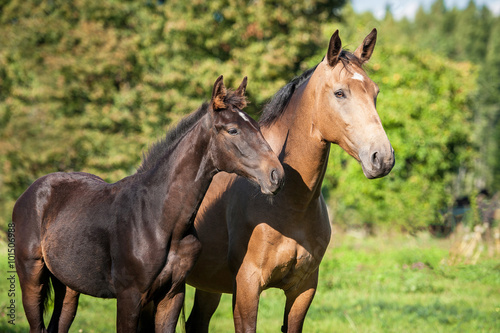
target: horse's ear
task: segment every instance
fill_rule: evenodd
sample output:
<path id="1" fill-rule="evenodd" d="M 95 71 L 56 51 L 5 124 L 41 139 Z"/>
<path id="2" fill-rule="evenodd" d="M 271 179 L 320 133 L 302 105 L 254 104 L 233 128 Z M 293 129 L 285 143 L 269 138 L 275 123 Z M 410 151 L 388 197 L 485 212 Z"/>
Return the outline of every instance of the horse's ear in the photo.
<path id="1" fill-rule="evenodd" d="M 247 78 L 245 75 L 242 82 L 236 91 L 236 92 L 238 95 L 243 97 L 244 96 L 246 92 L 247 82 Z"/>
<path id="2" fill-rule="evenodd" d="M 214 111 L 226 108 L 224 101 L 225 96 L 227 91 L 224 85 L 223 80 L 223 75 L 220 75 L 217 79 L 214 84 L 211 101 L 212 107 Z"/>
<path id="3" fill-rule="evenodd" d="M 332 36 L 330 40 L 329 47 L 328 49 L 326 58 L 328 63 L 331 67 L 333 67 L 337 64 L 338 60 L 339 57 L 342 50 L 342 44 L 339 36 L 339 32 L 337 29 Z"/>
<path id="4" fill-rule="evenodd" d="M 377 37 L 377 30 L 374 28 L 366 37 L 363 42 L 356 50 L 354 53 L 355 56 L 360 59 L 362 63 L 364 63 L 368 61 L 371 57 L 376 43 Z"/>
<path id="5" fill-rule="evenodd" d="M 247 105 L 247 101 L 245 96 L 247 84 L 247 77 L 245 76 L 242 81 L 240 85 L 236 91 L 235 90 L 235 94 L 241 97 L 239 100 L 240 101 L 235 104 L 239 109 L 242 109 L 246 107 Z"/>

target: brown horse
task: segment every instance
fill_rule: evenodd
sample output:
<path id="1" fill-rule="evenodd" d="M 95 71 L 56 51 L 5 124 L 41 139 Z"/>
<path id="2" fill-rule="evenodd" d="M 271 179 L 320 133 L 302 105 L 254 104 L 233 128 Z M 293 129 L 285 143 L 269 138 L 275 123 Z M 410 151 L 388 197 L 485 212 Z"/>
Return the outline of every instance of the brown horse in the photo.
<path id="1" fill-rule="evenodd" d="M 245 95 L 246 77 L 235 92 L 227 91 L 220 76 L 214 84 L 211 103 L 206 103 L 183 121 L 161 141 L 154 146 L 136 174 L 110 185 L 97 176 L 84 173 L 53 173 L 37 179 L 17 201 L 13 213 L 16 241 L 16 264 L 22 291 L 23 304 L 30 327 L 30 332 L 46 332 L 43 320 L 44 303 L 51 279 L 55 294 L 54 311 L 48 328 L 49 332 L 67 332 L 77 311 L 79 293 L 105 298 L 117 298 L 117 331 L 122 332 L 136 332 L 140 309 L 149 302 L 155 302 L 155 330 L 173 332 L 183 303 L 186 275 L 192 267 L 200 249 L 199 241 L 191 234 L 194 217 L 214 175 L 219 171 L 233 172 L 246 178 L 259 185 L 263 194 L 275 194 L 281 186 L 284 172 L 278 159 L 262 136 L 257 123 L 240 110 L 246 105 Z"/>
<path id="2" fill-rule="evenodd" d="M 331 142 L 337 144 L 361 163 L 366 178 L 383 177 L 390 172 L 394 164 L 394 152 L 383 128 L 375 106 L 379 89 L 361 67 L 372 56 L 377 34 L 375 28 L 353 54 L 342 49 L 337 30 L 331 38 L 327 54 L 323 61 L 281 89 L 264 109 L 260 122 L 263 135 L 284 164 L 286 184 L 281 192 L 271 200 L 261 195 L 243 178 L 222 173 L 215 177 L 201 206 L 195 221 L 196 233 L 202 244 L 201 255 L 187 279 L 188 284 L 196 287 L 195 303 L 187 324 L 188 332 L 207 332 L 209 321 L 219 302 L 221 293 L 233 293 L 233 313 L 236 332 L 255 332 L 259 298 L 264 289 L 274 287 L 284 290 L 286 298 L 283 332 L 301 332 L 305 316 L 314 296 L 318 280 L 318 267 L 330 240 L 331 231 L 326 206 L 321 193 L 321 186 L 327 165 Z"/>

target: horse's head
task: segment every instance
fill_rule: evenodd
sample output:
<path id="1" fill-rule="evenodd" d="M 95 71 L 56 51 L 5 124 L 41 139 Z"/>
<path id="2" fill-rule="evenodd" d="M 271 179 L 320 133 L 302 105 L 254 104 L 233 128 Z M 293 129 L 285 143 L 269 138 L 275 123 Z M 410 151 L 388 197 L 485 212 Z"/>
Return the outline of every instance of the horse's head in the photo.
<path id="1" fill-rule="evenodd" d="M 248 79 L 245 77 L 236 92 L 225 89 L 222 74 L 215 82 L 209 108 L 212 120 L 213 138 L 212 155 L 216 168 L 221 171 L 233 172 L 258 184 L 263 194 L 276 194 L 283 184 L 284 172 L 282 165 L 264 138 L 256 121 L 242 111 L 246 104 L 245 92 Z"/>
<path id="2" fill-rule="evenodd" d="M 371 58 L 376 42 L 377 32 L 374 28 L 354 53 L 344 51 L 337 31 L 332 35 L 327 54 L 324 59 L 318 66 L 310 80 L 311 85 L 322 97 L 317 99 L 318 112 L 314 124 L 320 132 L 323 139 L 327 141 L 339 144 L 343 149 L 361 163 L 365 176 L 370 179 L 386 176 L 395 164 L 394 151 L 384 130 L 376 109 L 376 101 L 379 90 L 378 86 L 371 80 L 361 66 Z"/>

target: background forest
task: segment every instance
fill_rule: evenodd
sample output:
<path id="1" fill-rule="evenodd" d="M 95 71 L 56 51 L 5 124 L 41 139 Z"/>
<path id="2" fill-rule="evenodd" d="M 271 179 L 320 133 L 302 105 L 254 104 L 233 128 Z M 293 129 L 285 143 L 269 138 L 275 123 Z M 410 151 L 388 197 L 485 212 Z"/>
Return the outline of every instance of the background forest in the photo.
<path id="1" fill-rule="evenodd" d="M 396 165 L 389 177 L 371 182 L 364 178 L 359 165 L 339 148 L 334 146 L 323 191 L 330 204 L 332 217 L 336 224 L 350 226 L 381 226 L 413 231 L 444 222 L 443 214 L 458 197 L 469 197 L 484 189 L 492 194 L 500 189 L 500 22 L 486 7 L 477 7 L 472 0 L 465 9 L 446 8 L 443 0 L 436 1 L 429 10 L 420 9 L 414 20 L 394 20 L 389 7 L 384 19 L 378 21 L 370 13 L 356 14 L 345 0 L 313 1 L 257 1 L 251 5 L 236 0 L 198 1 L 112 1 L 77 0 L 73 1 L 1 1 L 0 7 L 0 216 L 3 224 L 10 220 L 13 202 L 38 176 L 57 171 L 84 171 L 97 174 L 109 182 L 114 182 L 134 172 L 143 153 L 171 125 L 209 98 L 212 84 L 219 74 L 224 74 L 228 86 L 235 86 L 245 74 L 249 76 L 249 112 L 257 119 L 264 103 L 285 83 L 322 59 L 332 32 L 338 28 L 345 47 L 354 49 L 374 26 L 380 31 L 375 55 L 367 66 L 368 73 L 381 89 L 377 106 L 387 133 L 396 152 Z"/>
<path id="2" fill-rule="evenodd" d="M 113 182 L 135 172 L 143 153 L 171 126 L 210 97 L 212 86 L 218 75 L 223 74 L 226 86 L 235 88 L 245 75 L 250 78 L 247 93 L 251 104 L 245 109 L 257 119 L 266 101 L 285 83 L 322 60 L 333 32 L 339 29 L 344 48 L 354 50 L 374 27 L 378 29 L 378 40 L 374 55 L 366 67 L 367 73 L 381 88 L 376 106 L 396 155 L 396 166 L 386 178 L 368 181 L 356 161 L 334 145 L 323 187 L 335 232 L 330 246 L 320 267 L 320 284 L 303 329 L 307 332 L 399 332 L 500 332 L 500 264 L 500 233 L 486 232 L 480 222 L 485 220 L 498 230 L 499 195 L 500 187 L 500 17 L 472 1 L 463 9 L 445 7 L 444 0 L 436 0 L 430 9 L 420 8 L 414 19 L 395 19 L 389 6 L 383 19 L 377 19 L 370 13 L 355 13 L 348 0 L 271 1 L 213 0 L 150 0 L 144 1 L 60 0 L 0 0 L 0 226 L 6 231 L 16 198 L 38 177 L 55 171 L 86 171 Z M 82 296 L 72 332 L 114 332 L 116 301 Z M 0 286 L 0 332 L 27 332 L 28 325 L 22 309 L 19 281 L 12 296 L 4 274 Z M 282 324 L 284 297 L 275 290 L 264 291 L 259 306 L 258 332 L 276 332 Z M 211 332 L 232 332 L 231 295 L 224 295 L 210 327 Z M 469 232 L 456 231 L 447 237 L 432 237 L 426 230 L 447 231 L 464 211 Z M 4 232 L 0 234 L 0 265 L 7 266 L 7 245 Z M 16 326 L 9 323 L 7 306 L 16 301 Z M 192 303 L 193 289 L 188 287 L 187 314 Z"/>

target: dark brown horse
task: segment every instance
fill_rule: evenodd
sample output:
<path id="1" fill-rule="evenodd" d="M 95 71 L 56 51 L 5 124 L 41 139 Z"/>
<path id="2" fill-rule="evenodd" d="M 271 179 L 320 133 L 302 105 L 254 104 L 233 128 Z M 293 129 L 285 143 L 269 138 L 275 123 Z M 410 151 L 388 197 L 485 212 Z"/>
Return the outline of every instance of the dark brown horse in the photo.
<path id="1" fill-rule="evenodd" d="M 188 332 L 207 332 L 209 321 L 219 302 L 221 293 L 233 293 L 233 312 L 236 332 L 255 332 L 259 298 L 264 289 L 274 287 L 284 290 L 286 298 L 283 332 L 301 332 L 305 316 L 314 296 L 318 280 L 318 267 L 330 240 L 331 231 L 326 206 L 321 193 L 321 186 L 327 165 L 331 142 L 337 144 L 361 163 L 366 178 L 383 177 L 390 172 L 394 164 L 394 152 L 381 124 L 375 105 L 379 88 L 367 75 L 361 66 L 371 57 L 376 41 L 377 31 L 373 30 L 353 54 L 342 49 L 338 31 L 333 34 L 324 60 L 315 67 L 292 81 L 278 92 L 264 110 L 260 121 L 262 132 L 282 162 L 285 170 L 286 184 L 281 192 L 271 201 L 261 195 L 243 178 L 222 173 L 215 177 L 195 219 L 196 233 L 202 244 L 201 255 L 186 281 L 197 288 L 194 306 L 187 323 Z"/>
<path id="2" fill-rule="evenodd" d="M 257 123 L 240 110 L 246 105 L 245 95 L 246 77 L 235 92 L 225 90 L 221 75 L 215 83 L 211 101 L 185 119 L 161 141 L 154 146 L 136 174 L 110 185 L 95 175 L 83 173 L 54 173 L 37 179 L 17 201 L 13 213 L 16 235 L 16 264 L 22 291 L 23 304 L 30 327 L 30 332 L 46 332 L 43 320 L 44 303 L 51 279 L 55 294 L 54 311 L 48 328 L 49 332 L 67 332 L 77 311 L 79 293 L 105 298 L 117 298 L 117 331 L 136 332 L 140 309 L 149 302 L 155 302 L 155 330 L 173 332 L 183 303 L 186 275 L 192 267 L 200 249 L 199 241 L 189 232 L 196 213 L 214 175 L 221 170 L 238 174 L 259 185 L 263 194 L 275 194 L 281 186 L 284 172 L 278 159 L 262 136 Z"/>

